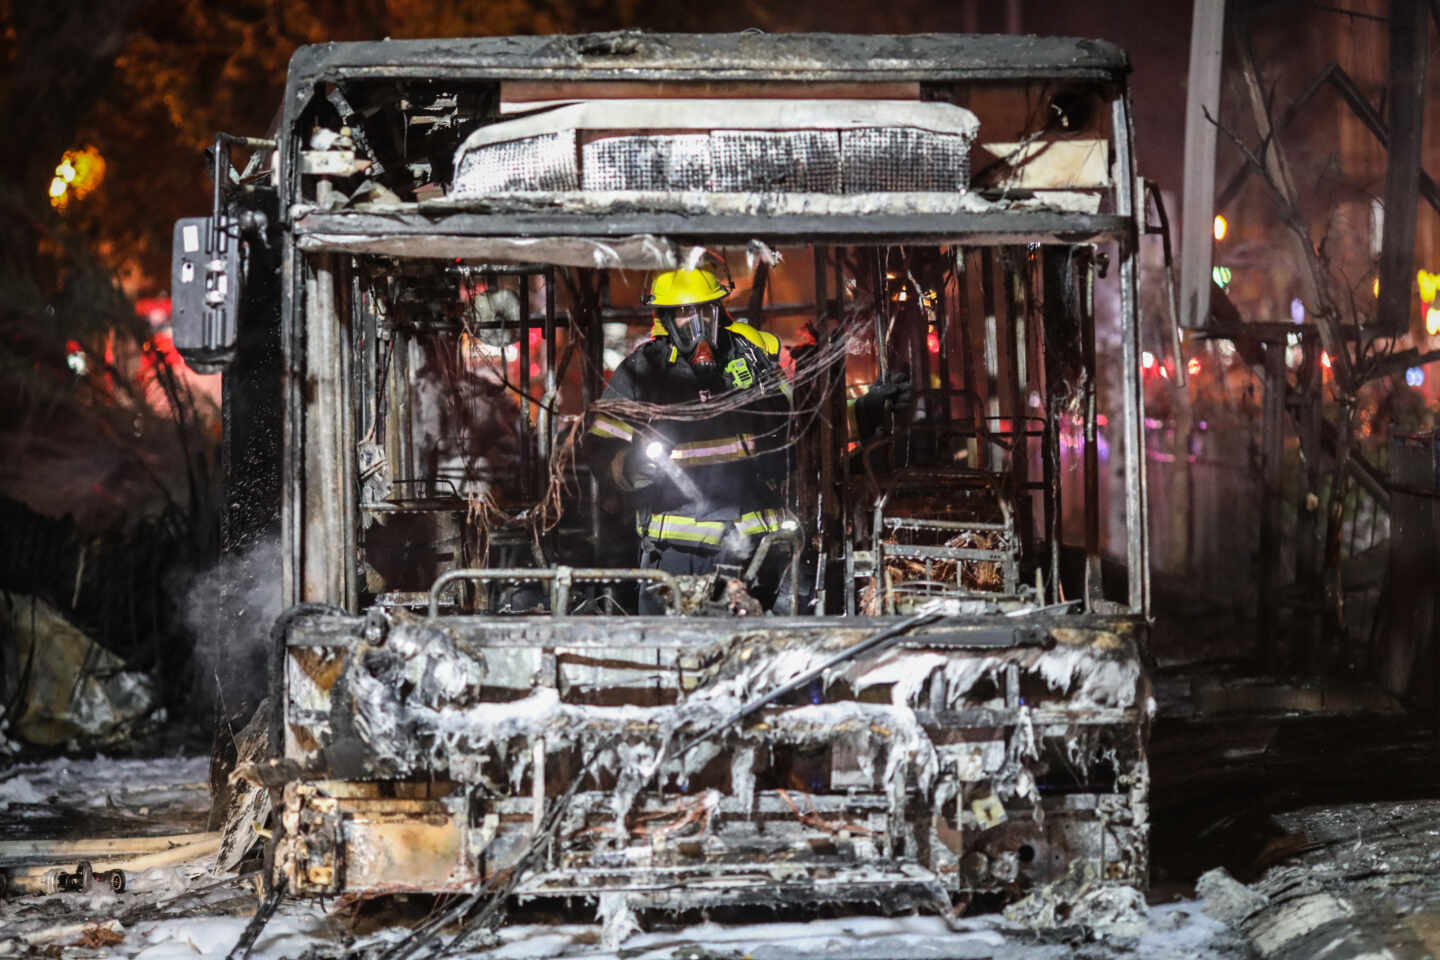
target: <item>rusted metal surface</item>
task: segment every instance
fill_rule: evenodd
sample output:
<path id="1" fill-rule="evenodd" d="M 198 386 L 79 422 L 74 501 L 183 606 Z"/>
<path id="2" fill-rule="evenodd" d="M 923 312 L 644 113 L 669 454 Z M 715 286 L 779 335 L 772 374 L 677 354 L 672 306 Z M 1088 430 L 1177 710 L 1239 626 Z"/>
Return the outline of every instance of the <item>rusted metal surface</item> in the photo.
<path id="1" fill-rule="evenodd" d="M 463 889 L 481 879 L 476 866 L 499 822 L 494 814 L 484 817 L 472 828 L 467 821 L 464 798 L 448 794 L 448 784 L 423 784 L 430 798 L 381 796 L 377 783 L 322 782 L 286 786 L 282 818 L 285 831 L 277 848 L 276 867 L 287 879 L 287 888 L 297 893 L 324 894 L 352 891 L 370 894 Z M 394 794 L 394 788 L 387 785 L 386 794 Z"/>

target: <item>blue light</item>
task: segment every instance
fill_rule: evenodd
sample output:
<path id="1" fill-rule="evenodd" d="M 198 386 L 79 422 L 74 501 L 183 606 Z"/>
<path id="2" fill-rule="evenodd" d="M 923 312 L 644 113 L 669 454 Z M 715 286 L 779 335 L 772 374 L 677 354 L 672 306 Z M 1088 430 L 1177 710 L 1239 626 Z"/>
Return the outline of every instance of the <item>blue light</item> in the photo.
<path id="1" fill-rule="evenodd" d="M 1410 387 L 1417 388 L 1422 386 L 1425 380 L 1425 374 L 1423 369 L 1419 367 L 1413 367 L 1406 370 L 1405 381 Z"/>

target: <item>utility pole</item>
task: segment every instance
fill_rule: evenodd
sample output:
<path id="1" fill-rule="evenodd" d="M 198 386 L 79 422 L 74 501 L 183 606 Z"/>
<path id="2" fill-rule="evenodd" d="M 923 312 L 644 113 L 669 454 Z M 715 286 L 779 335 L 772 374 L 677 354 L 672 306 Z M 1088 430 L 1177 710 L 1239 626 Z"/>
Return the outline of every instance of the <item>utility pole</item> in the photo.
<path id="1" fill-rule="evenodd" d="M 1421 0 L 1391 0 L 1389 24 L 1389 68 L 1390 138 L 1384 201 L 1384 216 L 1380 265 L 1377 329 L 1389 335 L 1403 335 L 1409 329 L 1417 206 L 1421 161 L 1427 45 L 1429 37 L 1426 4 Z"/>
<path id="2" fill-rule="evenodd" d="M 1214 212 L 1215 164 L 1225 17 L 1225 0 L 1194 0 L 1186 112 L 1185 164 L 1181 231 L 1180 322 L 1183 327 L 1196 328 L 1205 326 L 1208 318 L 1212 263 L 1212 228 Z"/>

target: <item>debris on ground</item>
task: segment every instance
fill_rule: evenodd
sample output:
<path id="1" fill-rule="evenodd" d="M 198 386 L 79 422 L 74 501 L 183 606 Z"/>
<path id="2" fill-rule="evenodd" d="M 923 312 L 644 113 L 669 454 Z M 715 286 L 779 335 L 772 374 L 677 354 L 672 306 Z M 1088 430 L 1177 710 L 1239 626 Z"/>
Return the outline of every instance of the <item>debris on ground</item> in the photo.
<path id="1" fill-rule="evenodd" d="M 1251 888 L 1267 898 L 1267 905 L 1244 920 L 1243 931 L 1266 960 L 1297 960 L 1323 954 L 1330 960 L 1435 956 L 1440 952 L 1440 801 L 1372 802 L 1307 807 L 1276 815 L 1275 819 L 1289 831 L 1307 836 L 1308 847 L 1265 873 Z"/>
<path id="2" fill-rule="evenodd" d="M 86 926 L 81 936 L 73 945 L 95 949 L 114 946 L 125 941 L 125 934 L 118 921 L 112 920 L 105 923 L 99 923 Z"/>
<path id="3" fill-rule="evenodd" d="M 1206 914 L 1227 924 L 1236 925 L 1266 906 L 1268 902 L 1265 896 L 1240 883 L 1223 868 L 1215 868 L 1200 876 L 1196 884 L 1196 893 L 1203 900 Z"/>
<path id="4" fill-rule="evenodd" d="M 559 957 L 581 960 L 674 960 L 678 957 L 772 956 L 917 960 L 936 957 L 1056 960 L 1075 955 L 1068 935 L 1042 935 L 993 915 L 951 921 L 935 916 L 859 916 L 770 923 L 775 914 L 760 914 L 755 922 L 651 926 L 653 917 L 634 914 L 618 896 L 611 912 L 611 943 L 600 923 L 539 922 L 523 911 L 491 938 L 470 940 L 456 955 L 524 960 Z M 204 852 L 177 863 L 136 871 L 123 893 L 107 889 L 18 897 L 0 903 L 0 956 L 32 955 L 45 950 L 76 958 L 222 958 L 237 944 L 260 904 L 256 875 L 212 877 L 218 838 Z M 0 837 L 6 843 L 93 845 L 133 843 L 142 834 L 157 842 L 168 835 L 186 849 L 185 839 L 203 833 L 209 801 L 205 783 L 206 757 L 139 760 L 69 759 L 22 765 L 9 782 L 22 780 L 38 801 L 17 802 L 0 812 Z M 360 923 L 361 904 L 341 900 L 285 899 L 256 938 L 251 956 L 263 960 L 304 955 L 316 960 L 385 952 L 409 937 L 416 915 L 411 902 L 381 899 L 365 906 L 366 920 Z M 1093 960 L 1240 960 L 1248 954 L 1238 937 L 1191 902 L 1150 907 L 1140 914 L 1140 928 L 1133 938 L 1111 937 L 1084 945 L 1084 956 Z M 19 858 L 0 850 L 0 865 L 7 869 Z M 106 861 L 91 855 L 97 870 Z"/>
<path id="5" fill-rule="evenodd" d="M 34 596 L 9 595 L 0 605 L 0 634 L 14 637 L 0 655 L 0 690 L 6 703 L 18 703 L 15 721 L 9 724 L 11 733 L 36 746 L 50 747 L 73 743 L 100 746 L 128 742 L 145 723 L 163 719 L 163 711 L 157 711 L 153 683 L 145 673 L 129 670 L 121 659 L 98 644 L 44 599 Z"/>
<path id="6" fill-rule="evenodd" d="M 250 768 L 263 759 L 268 745 L 268 730 L 271 719 L 269 700 L 264 700 L 251 719 L 235 738 L 237 755 L 235 769 L 227 779 L 224 795 L 223 838 L 215 866 L 216 876 L 235 870 L 258 840 L 260 827 L 269 821 L 272 805 L 270 791 L 246 775 Z"/>
<path id="7" fill-rule="evenodd" d="M 1145 931 L 1147 906 L 1143 896 L 1137 889 L 1104 884 L 1096 875 L 1091 863 L 1075 860 L 1064 877 L 1037 889 L 1004 909 L 1003 914 L 1006 920 L 1035 929 L 1047 929 L 1071 926 L 1091 931 L 1103 936 L 1138 937 Z"/>

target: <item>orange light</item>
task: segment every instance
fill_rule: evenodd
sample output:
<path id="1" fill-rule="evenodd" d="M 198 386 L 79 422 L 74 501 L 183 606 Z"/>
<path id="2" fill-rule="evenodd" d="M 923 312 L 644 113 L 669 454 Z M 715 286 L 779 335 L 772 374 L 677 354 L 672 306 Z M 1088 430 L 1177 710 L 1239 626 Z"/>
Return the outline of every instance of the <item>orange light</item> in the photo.
<path id="1" fill-rule="evenodd" d="M 1201 363 L 1199 357 L 1191 357 L 1187 363 L 1187 371 L 1189 375 L 1194 376 L 1199 375 L 1201 368 Z"/>
<path id="2" fill-rule="evenodd" d="M 49 189 L 50 202 L 57 211 L 64 213 L 72 197 L 82 199 L 94 191 L 104 177 L 106 164 L 104 159 L 94 147 L 87 147 L 81 150 L 67 150 L 56 168 Z"/>
<path id="3" fill-rule="evenodd" d="M 1332 362 L 1328 352 L 1322 351 L 1321 360 L 1322 365 L 1327 369 L 1332 368 Z"/>
<path id="4" fill-rule="evenodd" d="M 1228 232 L 1228 222 L 1224 216 L 1218 214 L 1214 217 L 1213 226 L 1213 233 L 1215 241 L 1220 242 L 1224 240 Z"/>
<path id="5" fill-rule="evenodd" d="M 1378 276 L 1376 276 L 1373 281 L 1372 288 L 1372 293 L 1374 297 L 1378 298 L 1379 294 L 1380 281 Z"/>

